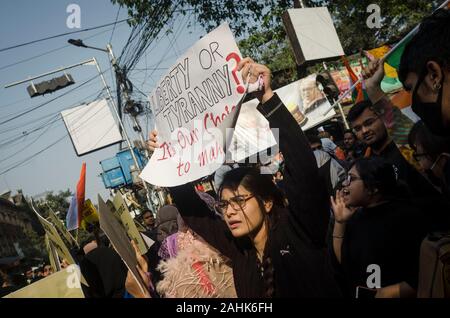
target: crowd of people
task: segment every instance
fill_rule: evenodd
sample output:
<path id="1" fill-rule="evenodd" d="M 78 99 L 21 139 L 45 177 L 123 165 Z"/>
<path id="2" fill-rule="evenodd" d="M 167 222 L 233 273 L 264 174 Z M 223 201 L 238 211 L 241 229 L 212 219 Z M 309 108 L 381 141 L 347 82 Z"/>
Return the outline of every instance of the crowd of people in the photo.
<path id="1" fill-rule="evenodd" d="M 85 295 L 98 297 L 357 297 L 361 288 L 371 290 L 374 297 L 386 298 L 415 297 L 420 294 L 422 277 L 428 277 L 432 266 L 423 266 L 424 242 L 432 236 L 435 241 L 450 234 L 450 13 L 446 10 L 439 10 L 422 21 L 418 32 L 407 45 L 401 59 L 399 76 L 406 90 L 412 92 L 412 108 L 421 120 L 411 125 L 408 140 L 415 162 L 406 158 L 396 143 L 406 119 L 380 88 L 384 74 L 383 61 L 375 59 L 362 71 L 369 99 L 355 104 L 346 116 L 351 128 L 345 131 L 341 143 L 325 131 L 303 131 L 271 87 L 271 70 L 247 57 L 237 64 L 243 79 L 253 82 L 262 77 L 264 90 L 253 93 L 259 101 L 258 110 L 279 133 L 278 170 L 272 175 L 262 174 L 259 165 L 226 164 L 216 172 L 214 179 L 215 198 L 190 183 L 168 188 L 173 204 L 164 206 L 156 213 L 147 209 L 141 215 L 146 235 L 155 242 L 145 255 L 141 255 L 134 243 L 139 270 L 146 287 L 145 293 L 108 243 L 94 238 L 82 246 L 94 245 L 80 253 L 80 268 L 90 286 Z M 152 150 L 158 147 L 157 131 L 152 131 L 148 144 Z M 444 285 L 450 281 L 449 277 L 443 277 Z"/>
<path id="2" fill-rule="evenodd" d="M 18 268 L 14 267 L 12 270 L 0 269 L 0 297 L 6 296 L 8 294 L 14 291 L 24 287 L 38 281 L 54 273 L 53 268 L 48 264 L 42 263 L 37 266 L 30 266 L 29 264 L 25 264 L 22 266 L 19 264 Z"/>

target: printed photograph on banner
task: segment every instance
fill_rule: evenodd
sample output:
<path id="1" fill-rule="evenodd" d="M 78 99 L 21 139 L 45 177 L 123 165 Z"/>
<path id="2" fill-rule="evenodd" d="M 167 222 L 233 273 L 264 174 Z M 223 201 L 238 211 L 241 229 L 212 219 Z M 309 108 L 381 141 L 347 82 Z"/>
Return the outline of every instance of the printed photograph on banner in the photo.
<path id="1" fill-rule="evenodd" d="M 316 74 L 311 74 L 311 75 L 285 86 L 275 90 L 283 102 L 302 128 L 305 131 L 327 120 L 335 115 L 335 111 L 333 109 L 324 116 L 323 113 L 331 107 L 331 106 L 324 93 L 319 88 L 316 83 Z"/>
<path id="2" fill-rule="evenodd" d="M 227 156 L 231 156 L 232 161 L 239 162 L 276 145 L 277 143 L 273 133 L 270 128 L 268 122 L 265 118 L 256 108 L 258 105 L 258 101 L 254 99 L 243 104 L 239 115 L 235 129 L 230 129 L 228 135 L 233 135 L 228 151 Z"/>
<path id="3" fill-rule="evenodd" d="M 282 101 L 301 127 L 305 131 L 331 118 L 336 114 L 334 110 L 329 111 L 324 117 L 323 113 L 331 106 L 323 93 L 319 89 L 316 84 L 316 73 L 280 88 L 275 91 Z M 233 134 L 230 150 L 231 157 L 233 161 L 241 161 L 258 153 L 264 153 L 264 150 L 276 146 L 277 132 L 271 129 L 267 120 L 256 108 L 259 102 L 255 98 L 243 104 Z"/>
<path id="4" fill-rule="evenodd" d="M 225 159 L 223 148 L 225 136 L 220 132 L 225 128 L 223 122 L 230 114 L 245 94 L 245 87 L 240 74 L 237 70 L 237 65 L 242 58 L 233 35 L 226 22 L 201 39 L 182 56 L 177 61 L 161 79 L 157 84 L 155 90 L 150 94 L 149 99 L 155 114 L 155 123 L 161 148 L 156 150 L 141 174 L 141 178 L 154 185 L 161 186 L 176 186 L 195 180 L 210 174 L 220 167 Z"/>

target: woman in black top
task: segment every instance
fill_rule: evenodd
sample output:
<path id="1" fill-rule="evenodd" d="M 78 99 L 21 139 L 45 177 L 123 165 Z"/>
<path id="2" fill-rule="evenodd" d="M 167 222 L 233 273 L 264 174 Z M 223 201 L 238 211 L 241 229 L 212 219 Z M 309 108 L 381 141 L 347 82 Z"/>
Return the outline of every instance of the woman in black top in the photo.
<path id="1" fill-rule="evenodd" d="M 413 126 L 408 136 L 409 145 L 414 151 L 414 157 L 419 164 L 421 169 L 425 174 L 430 182 L 448 199 L 450 199 L 450 138 L 433 135 L 423 121 L 418 121 Z"/>
<path id="2" fill-rule="evenodd" d="M 245 79 L 250 72 L 250 81 L 254 81 L 262 74 L 265 90 L 257 94 L 261 103 L 257 109 L 268 119 L 271 128 L 279 128 L 279 147 L 285 158 L 285 167 L 284 178 L 286 195 L 290 206 L 285 208 L 283 198 L 269 176 L 263 174 L 255 168 L 238 168 L 226 174 L 219 191 L 220 198 L 215 207 L 222 213 L 223 219 L 212 213 L 196 193 L 192 185 L 188 184 L 170 188 L 175 203 L 188 226 L 222 254 L 231 260 L 236 290 L 238 297 L 339 297 L 341 293 L 332 275 L 332 271 L 326 246 L 326 234 L 329 217 L 329 207 L 326 188 L 318 173 L 316 162 L 308 142 L 299 126 L 277 95 L 273 93 L 270 87 L 270 69 L 247 58 L 238 65 Z M 150 147 L 156 147 L 156 132 L 151 136 Z"/>
<path id="3" fill-rule="evenodd" d="M 347 295 L 355 297 L 357 286 L 367 288 L 378 288 L 376 297 L 405 297 L 414 296 L 417 283 L 420 245 L 427 232 L 426 220 L 418 208 L 407 199 L 398 199 L 399 189 L 395 166 L 380 158 L 375 157 L 358 159 L 349 170 L 348 177 L 343 184 L 344 188 L 336 193 L 336 199 L 331 198 L 335 219 L 333 234 L 333 250 L 337 268 L 344 278 Z"/>

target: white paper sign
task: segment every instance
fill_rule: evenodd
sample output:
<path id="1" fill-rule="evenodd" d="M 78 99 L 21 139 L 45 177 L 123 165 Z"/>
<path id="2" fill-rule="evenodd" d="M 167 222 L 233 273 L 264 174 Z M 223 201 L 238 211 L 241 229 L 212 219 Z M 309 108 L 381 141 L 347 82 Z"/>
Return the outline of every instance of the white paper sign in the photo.
<path id="1" fill-rule="evenodd" d="M 232 112 L 244 94 L 245 90 L 241 75 L 237 70 L 237 63 L 242 59 L 229 25 L 225 23 L 201 39 L 182 56 L 160 81 L 150 97 L 150 102 L 155 112 L 155 121 L 158 132 L 158 141 L 162 147 L 155 151 L 146 167 L 141 174 L 141 178 L 150 183 L 159 186 L 174 186 L 184 184 L 210 174 L 219 168 L 225 159 L 225 154 L 223 150 L 224 138 L 219 128 L 230 124 L 221 124 Z"/>
<path id="2" fill-rule="evenodd" d="M 336 114 L 333 108 L 324 117 L 323 112 L 331 107 L 330 103 L 316 85 L 316 73 L 275 90 L 277 94 L 304 131 L 305 131 L 331 118 Z M 231 156 L 234 161 L 240 161 L 275 145 L 277 136 L 272 135 L 277 131 L 271 131 L 268 120 L 256 109 L 259 102 L 256 98 L 243 104 L 236 126 L 231 144 Z"/>
<path id="3" fill-rule="evenodd" d="M 88 104 L 75 107 L 61 112 L 62 117 L 70 136 L 76 152 L 79 157 L 122 141 L 122 137 L 118 127 L 113 116 L 106 100 L 105 99 L 92 102 Z"/>
<path id="4" fill-rule="evenodd" d="M 297 38 L 300 45 L 302 54 L 304 57 L 304 61 L 308 61 L 340 56 L 345 55 L 330 14 L 327 7 L 316 7 L 314 8 L 308 8 L 288 9 L 287 11 L 290 17 Z"/>

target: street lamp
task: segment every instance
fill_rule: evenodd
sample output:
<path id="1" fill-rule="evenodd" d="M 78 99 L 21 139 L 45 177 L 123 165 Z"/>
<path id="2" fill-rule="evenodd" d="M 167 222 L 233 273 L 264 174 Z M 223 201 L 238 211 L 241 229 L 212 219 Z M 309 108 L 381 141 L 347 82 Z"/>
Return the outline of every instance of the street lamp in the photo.
<path id="1" fill-rule="evenodd" d="M 69 39 L 68 42 L 69 43 L 76 46 L 81 47 L 87 47 L 82 41 L 81 39 L 76 39 L 78 40 L 73 39 Z"/>
<path id="2" fill-rule="evenodd" d="M 130 88 L 126 84 L 126 78 L 120 67 L 117 63 L 117 61 L 113 52 L 111 44 L 107 45 L 106 49 L 95 47 L 89 46 L 83 43 L 82 39 L 69 39 L 68 43 L 78 47 L 88 48 L 102 51 L 108 53 L 110 57 L 110 61 L 114 69 L 116 76 L 116 81 L 118 82 L 120 89 L 124 96 L 125 102 L 125 111 L 134 109 L 135 102 L 131 100 L 129 93 L 130 93 Z M 137 114 L 130 113 L 133 120 L 135 129 L 138 133 L 142 144 L 146 143 L 141 127 L 137 118 Z M 121 103 L 118 89 L 118 102 L 120 107 Z M 149 159 L 149 155 L 146 150 L 145 156 Z"/>
<path id="3" fill-rule="evenodd" d="M 124 77 L 121 75 L 121 71 L 113 52 L 111 44 L 107 44 L 106 49 L 95 47 L 89 46 L 83 43 L 82 39 L 69 39 L 68 43 L 78 47 L 88 48 L 97 50 L 108 53 L 110 57 L 110 61 L 114 69 L 116 76 L 116 81 L 118 81 L 121 90 L 125 98 L 125 105 L 130 104 L 131 100 L 129 96 L 128 89 L 123 81 Z M 125 135 L 128 146 L 134 162 L 139 172 L 142 172 L 138 162 L 133 149 L 131 143 L 123 125 L 121 125 Z M 139 128 L 139 134 L 142 144 L 145 145 L 145 139 L 136 116 L 132 116 L 135 126 Z M 154 206 L 153 205 L 150 197 L 150 193 L 146 181 L 142 180 L 144 188 L 146 192 L 147 200 L 150 208 Z M 146 157 L 149 158 L 147 151 L 146 153 Z M 121 122 L 120 116 L 118 116 L 119 121 Z M 120 103 L 120 100 L 117 101 Z"/>
<path id="4" fill-rule="evenodd" d="M 110 52 L 109 48 L 105 49 L 96 47 L 89 46 L 85 44 L 84 43 L 81 39 L 69 39 L 68 42 L 70 44 L 79 47 L 88 48 L 102 51 L 107 53 L 110 54 Z"/>

